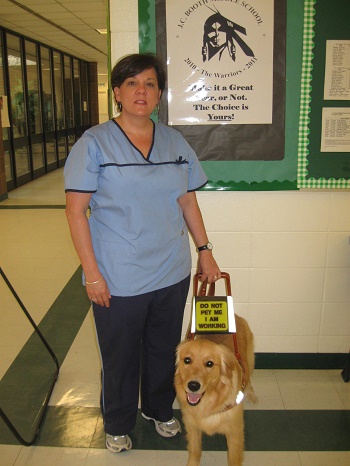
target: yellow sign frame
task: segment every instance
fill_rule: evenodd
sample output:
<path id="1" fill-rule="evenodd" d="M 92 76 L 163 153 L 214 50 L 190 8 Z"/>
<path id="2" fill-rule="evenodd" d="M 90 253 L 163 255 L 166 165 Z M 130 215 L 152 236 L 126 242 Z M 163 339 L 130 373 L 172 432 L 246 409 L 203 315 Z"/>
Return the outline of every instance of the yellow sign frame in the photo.
<path id="1" fill-rule="evenodd" d="M 191 333 L 195 334 L 218 333 L 235 333 L 236 329 L 234 313 L 234 309 L 232 296 L 195 296 L 193 300 L 191 326 Z"/>

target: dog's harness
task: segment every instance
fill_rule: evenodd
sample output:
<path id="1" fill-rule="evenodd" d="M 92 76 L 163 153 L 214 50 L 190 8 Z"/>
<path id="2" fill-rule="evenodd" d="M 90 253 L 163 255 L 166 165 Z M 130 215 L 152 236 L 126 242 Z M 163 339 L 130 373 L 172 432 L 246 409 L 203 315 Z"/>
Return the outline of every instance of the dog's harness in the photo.
<path id="1" fill-rule="evenodd" d="M 238 405 L 242 402 L 244 398 L 244 394 L 243 391 L 240 390 L 237 395 L 236 400 L 234 404 L 229 404 L 225 405 L 222 411 L 220 412 L 225 412 L 233 408 Z"/>
<path id="2" fill-rule="evenodd" d="M 244 397 L 245 379 L 245 370 L 242 358 L 238 350 L 237 334 L 236 333 L 232 333 L 234 345 L 234 354 L 241 368 L 242 373 L 241 380 L 241 389 L 237 395 L 235 404 L 225 405 L 223 411 L 227 411 L 231 409 L 237 405 L 241 403 Z M 215 282 L 213 282 L 209 285 L 209 289 L 207 293 L 208 282 L 207 280 L 203 281 L 199 291 L 197 289 L 197 285 L 198 281 L 195 279 L 195 294 L 198 291 L 198 296 L 215 296 Z M 225 279 L 227 295 L 231 295 L 231 291 L 230 278 L 228 273 L 222 271 L 221 276 Z M 191 326 L 191 321 L 189 324 L 187 335 L 187 340 L 194 340 L 195 334 L 190 332 Z M 194 278 L 198 279 L 198 273 Z"/>

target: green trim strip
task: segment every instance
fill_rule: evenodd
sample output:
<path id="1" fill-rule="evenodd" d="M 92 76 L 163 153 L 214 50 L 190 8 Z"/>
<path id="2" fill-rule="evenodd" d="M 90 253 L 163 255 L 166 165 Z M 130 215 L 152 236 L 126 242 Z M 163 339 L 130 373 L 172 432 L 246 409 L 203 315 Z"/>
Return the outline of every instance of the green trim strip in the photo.
<path id="1" fill-rule="evenodd" d="M 311 74 L 313 53 L 312 52 L 314 44 L 313 40 L 314 34 L 313 30 L 314 24 L 314 18 L 315 12 L 314 5 L 316 0 L 305 0 L 304 11 L 303 55 L 302 62 L 301 89 L 300 107 L 299 126 L 298 160 L 298 184 L 299 188 L 317 187 L 310 185 L 310 181 L 306 181 L 308 173 L 307 168 L 308 160 L 307 162 L 309 140 L 308 139 L 308 126 L 309 122 L 311 82 L 312 78 Z"/>
<path id="2" fill-rule="evenodd" d="M 350 451 L 350 410 L 324 410 L 320 411 L 304 410 L 246 410 L 244 414 L 245 422 L 245 451 Z M 99 408 L 81 408 L 49 407 L 42 431 L 36 445 L 50 447 L 88 448 L 105 449 L 105 440 L 102 419 L 99 413 Z M 160 437 L 155 431 L 153 422 L 144 421 L 139 410 L 135 429 L 130 433 L 134 450 L 169 450 L 182 451 L 186 450 L 186 437 L 183 435 L 168 439 Z M 203 436 L 203 451 L 226 451 L 226 441 L 223 435 Z M 0 443 L 15 445 L 19 443 L 9 430 L 4 430 L 4 424 L 0 422 Z M 175 410 L 175 416 L 182 421 L 180 410 Z"/>
<path id="3" fill-rule="evenodd" d="M 138 0 L 138 11 L 139 33 L 139 53 L 151 52 L 156 53 L 156 37 L 155 32 L 156 28 L 155 21 L 155 0 Z"/>
<path id="4" fill-rule="evenodd" d="M 255 369 L 301 369 L 320 370 L 337 369 L 342 370 L 346 364 L 350 353 L 255 353 Z"/>
<path id="5" fill-rule="evenodd" d="M 283 182 L 276 181 L 270 182 L 266 181 L 262 182 L 251 182 L 249 183 L 244 181 L 238 182 L 232 181 L 227 183 L 222 181 L 215 182 L 209 179 L 208 183 L 199 191 L 264 191 L 287 190 L 298 190 L 297 181 L 290 181 L 286 180 Z"/>

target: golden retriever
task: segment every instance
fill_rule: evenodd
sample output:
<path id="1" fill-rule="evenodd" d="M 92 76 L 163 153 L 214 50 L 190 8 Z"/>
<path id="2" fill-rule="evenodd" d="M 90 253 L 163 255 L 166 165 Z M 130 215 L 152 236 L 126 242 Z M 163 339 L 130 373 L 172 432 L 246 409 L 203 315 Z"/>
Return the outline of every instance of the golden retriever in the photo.
<path id="1" fill-rule="evenodd" d="M 223 334 L 199 336 L 194 340 L 181 343 L 177 349 L 177 354 L 175 378 L 175 388 L 180 405 L 187 434 L 189 456 L 187 466 L 199 466 L 202 450 L 202 432 L 211 435 L 218 433 L 225 435 L 228 449 L 228 466 L 241 466 L 243 461 L 244 443 L 244 429 L 242 391 L 249 401 L 256 403 L 257 399 L 250 382 L 250 377 L 254 369 L 254 359 L 253 336 L 246 320 L 236 315 L 236 322 L 238 351 L 241 357 L 240 363 L 234 353 L 234 343 L 232 334 Z"/>

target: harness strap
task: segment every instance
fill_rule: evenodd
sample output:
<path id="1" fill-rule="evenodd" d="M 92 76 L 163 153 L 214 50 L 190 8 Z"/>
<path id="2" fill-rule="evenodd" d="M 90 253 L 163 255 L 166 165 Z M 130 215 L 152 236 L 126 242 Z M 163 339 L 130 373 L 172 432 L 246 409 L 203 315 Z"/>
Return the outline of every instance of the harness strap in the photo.
<path id="1" fill-rule="evenodd" d="M 194 291 L 195 295 L 201 296 L 215 296 L 215 282 L 210 283 L 208 291 L 207 292 L 208 285 L 208 281 L 206 280 L 202 283 L 198 292 L 198 280 L 199 274 L 196 274 L 194 282 L 195 286 L 195 290 Z M 242 373 L 242 381 L 241 383 L 242 391 L 244 391 L 245 385 L 245 370 L 242 358 L 238 350 L 237 334 L 236 332 L 232 334 L 233 338 L 234 346 L 234 352 L 235 356 L 239 363 L 241 367 Z M 231 292 L 230 277 L 228 273 L 222 271 L 221 275 L 225 280 L 226 288 L 226 292 L 227 296 L 231 296 Z M 187 338 L 189 340 L 193 340 L 195 335 L 188 331 Z"/>

